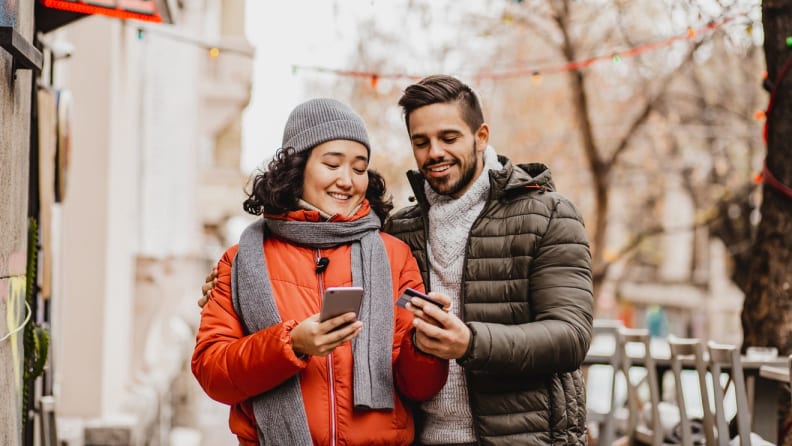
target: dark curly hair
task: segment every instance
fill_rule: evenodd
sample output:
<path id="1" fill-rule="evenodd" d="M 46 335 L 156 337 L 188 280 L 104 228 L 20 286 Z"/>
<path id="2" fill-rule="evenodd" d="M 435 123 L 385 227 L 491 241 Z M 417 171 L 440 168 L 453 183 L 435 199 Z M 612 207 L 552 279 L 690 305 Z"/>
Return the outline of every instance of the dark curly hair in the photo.
<path id="1" fill-rule="evenodd" d="M 312 149 L 298 152 L 293 147 L 286 147 L 278 150 L 273 158 L 269 163 L 266 171 L 259 170 L 252 182 L 252 187 L 243 205 L 244 210 L 252 215 L 271 214 L 280 214 L 298 209 L 298 201 L 302 195 L 302 189 L 305 168 Z M 367 172 L 369 181 L 365 196 L 376 215 L 384 222 L 393 209 L 392 198 L 387 192 L 385 180 L 378 172 L 368 168 Z"/>

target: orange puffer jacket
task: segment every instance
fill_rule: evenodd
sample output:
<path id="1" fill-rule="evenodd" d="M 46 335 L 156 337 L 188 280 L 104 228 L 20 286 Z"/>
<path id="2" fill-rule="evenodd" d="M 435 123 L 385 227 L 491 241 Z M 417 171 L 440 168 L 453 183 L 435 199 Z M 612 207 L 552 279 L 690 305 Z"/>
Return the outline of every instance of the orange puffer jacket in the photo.
<path id="1" fill-rule="evenodd" d="M 230 274 L 237 246 L 228 249 L 219 262 L 217 282 L 211 299 L 203 309 L 192 362 L 192 371 L 209 397 L 231 406 L 229 424 L 243 446 L 258 446 L 257 431 L 250 398 L 274 388 L 298 372 L 310 431 L 315 445 L 406 445 L 412 442 L 414 435 L 413 417 L 399 396 L 420 402 L 434 396 L 446 382 L 448 362 L 417 352 L 412 342 L 412 314 L 394 305 L 394 328 L 392 361 L 396 402 L 393 410 L 362 411 L 354 409 L 352 395 L 353 357 L 350 343 L 339 346 L 331 355 L 300 360 L 290 346 L 290 330 L 303 320 L 319 312 L 322 301 L 322 287 L 351 286 L 350 245 L 319 250 L 297 246 L 270 236 L 265 240 L 264 249 L 275 300 L 282 322 L 246 336 L 232 304 Z M 394 303 L 407 287 L 424 290 L 417 264 L 407 245 L 392 236 L 381 233 L 390 260 Z M 318 212 L 300 210 L 286 214 L 289 220 L 319 221 Z M 317 256 L 330 258 L 327 268 L 321 275 L 314 272 Z M 365 201 L 360 210 L 348 219 L 334 217 L 333 221 L 352 220 L 365 216 L 370 210 Z"/>

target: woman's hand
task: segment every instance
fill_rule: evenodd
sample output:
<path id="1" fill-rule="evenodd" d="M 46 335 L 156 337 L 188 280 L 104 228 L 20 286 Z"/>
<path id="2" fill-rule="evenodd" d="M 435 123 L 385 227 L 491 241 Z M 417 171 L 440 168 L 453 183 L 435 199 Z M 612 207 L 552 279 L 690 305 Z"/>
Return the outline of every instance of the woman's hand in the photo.
<path id="1" fill-rule="evenodd" d="M 361 331 L 363 323 L 357 320 L 355 313 L 349 312 L 323 322 L 319 322 L 319 313 L 304 320 L 291 330 L 292 347 L 295 352 L 314 356 L 325 356 L 333 352 L 338 346 L 355 338 Z"/>

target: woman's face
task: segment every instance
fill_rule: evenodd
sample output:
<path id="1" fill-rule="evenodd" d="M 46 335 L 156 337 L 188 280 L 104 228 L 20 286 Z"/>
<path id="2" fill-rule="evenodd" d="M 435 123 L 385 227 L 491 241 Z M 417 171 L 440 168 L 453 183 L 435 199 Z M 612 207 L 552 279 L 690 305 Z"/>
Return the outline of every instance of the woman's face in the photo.
<path id="1" fill-rule="evenodd" d="M 340 214 L 346 216 L 355 211 L 364 198 L 368 185 L 368 153 L 366 147 L 359 142 L 347 140 L 333 140 L 321 144 L 313 148 L 306 163 L 302 192 L 302 199 L 330 215 Z"/>

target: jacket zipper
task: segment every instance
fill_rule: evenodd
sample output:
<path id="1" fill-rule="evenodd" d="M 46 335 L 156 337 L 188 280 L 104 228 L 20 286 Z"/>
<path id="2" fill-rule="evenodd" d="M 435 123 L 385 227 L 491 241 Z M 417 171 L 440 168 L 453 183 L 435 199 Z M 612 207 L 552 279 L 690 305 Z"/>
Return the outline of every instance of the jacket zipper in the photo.
<path id="1" fill-rule="evenodd" d="M 336 423 L 334 378 L 333 369 L 333 355 L 331 353 L 327 355 L 328 385 L 329 393 L 328 398 L 330 414 L 331 445 L 336 445 L 337 441 L 336 435 L 337 435 Z M 322 299 L 325 290 L 324 283 L 324 271 L 317 272 L 319 287 L 319 294 Z M 317 248 L 316 251 L 316 263 L 321 259 L 321 250 Z"/>
<path id="2" fill-rule="evenodd" d="M 465 321 L 464 298 L 465 288 L 465 273 L 468 261 L 468 253 L 470 246 L 471 238 L 473 229 L 485 214 L 492 200 L 489 193 L 483 207 L 478 216 L 473 222 L 469 231 L 467 237 L 463 259 L 462 276 L 460 279 L 460 287 L 459 304 L 460 316 L 463 322 Z M 467 390 L 468 402 L 473 420 L 473 428 L 476 439 L 476 444 L 480 444 L 480 439 L 479 430 L 476 425 L 476 410 L 473 403 L 471 395 L 472 391 L 468 385 Z M 470 381 L 470 375 L 467 370 L 463 368 L 463 372 L 465 376 L 466 384 Z"/>
<path id="3" fill-rule="evenodd" d="M 337 435 L 336 424 L 336 415 L 335 411 L 336 407 L 335 402 L 334 379 L 333 368 L 333 354 L 331 353 L 327 355 L 328 366 L 329 388 L 329 403 L 330 409 L 331 431 L 331 444 L 335 445 L 337 440 L 336 435 Z"/>

